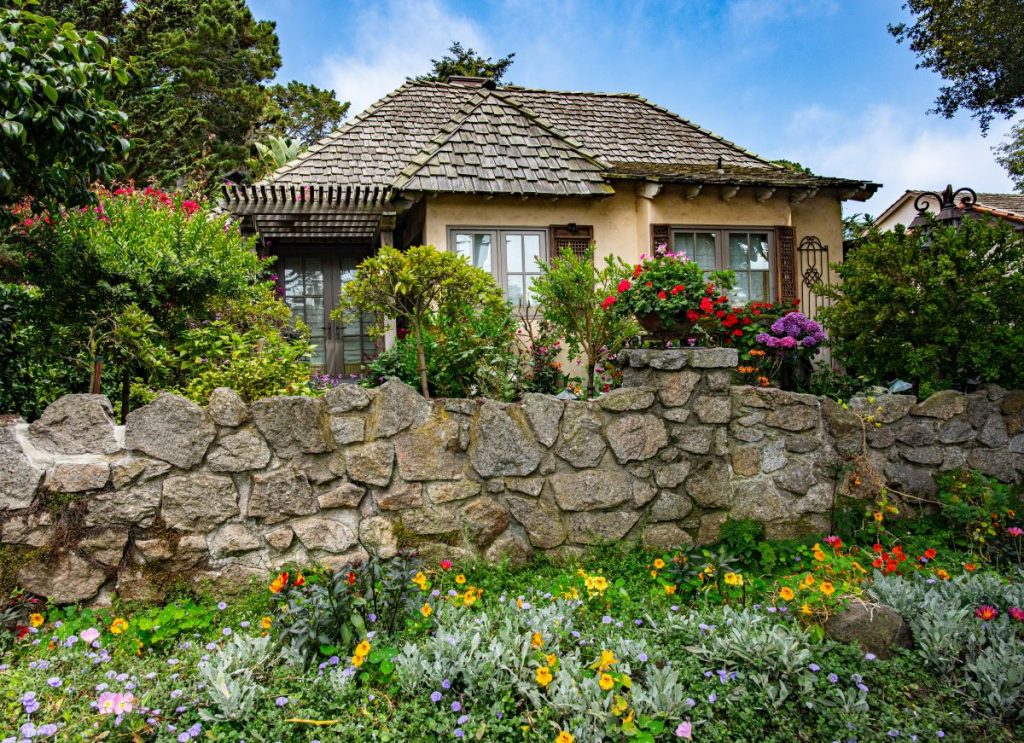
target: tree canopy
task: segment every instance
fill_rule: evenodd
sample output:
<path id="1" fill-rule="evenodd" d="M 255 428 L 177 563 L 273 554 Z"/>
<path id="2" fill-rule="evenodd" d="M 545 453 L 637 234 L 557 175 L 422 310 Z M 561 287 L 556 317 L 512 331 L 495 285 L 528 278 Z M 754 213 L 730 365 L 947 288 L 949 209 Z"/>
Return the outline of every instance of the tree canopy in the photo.
<path id="1" fill-rule="evenodd" d="M 496 61 L 489 57 L 483 57 L 472 48 L 463 46 L 460 42 L 453 41 L 446 54 L 439 59 L 432 59 L 432 69 L 430 73 L 416 78 L 423 81 L 437 81 L 444 82 L 450 76 L 486 77 L 492 79 L 496 83 L 503 82 L 504 76 L 514 61 L 515 53 L 512 52 Z"/>
<path id="2" fill-rule="evenodd" d="M 124 164 L 128 176 L 140 181 L 154 180 L 167 185 L 191 180 L 215 186 L 225 177 L 245 177 L 247 162 L 255 142 L 278 136 L 307 144 L 325 135 L 344 118 L 349 104 L 335 101 L 333 93 L 302 82 L 269 85 L 281 64 L 278 39 L 274 22 L 256 20 L 245 0 L 139 0 L 130 4 L 120 0 L 44 0 L 41 11 L 63 20 L 73 20 L 79 27 L 100 29 L 110 34 L 113 53 L 131 61 L 131 80 L 114 99 L 127 114 L 127 132 L 133 146 Z"/>
<path id="3" fill-rule="evenodd" d="M 0 143 L 0 203 L 17 201 L 27 195 L 68 203 L 80 203 L 88 198 L 88 184 L 95 179 L 107 179 L 116 173 L 115 158 L 130 146 L 122 133 L 125 116 L 111 99 L 118 85 L 126 81 L 124 64 L 106 54 L 106 39 L 93 31 L 81 33 L 72 26 L 32 12 L 32 5 L 20 5 L 0 11 Z"/>
<path id="4" fill-rule="evenodd" d="M 900 42 L 906 42 L 919 59 L 918 65 L 937 72 L 947 83 L 940 88 L 934 111 L 948 118 L 964 109 L 978 119 L 983 131 L 987 131 L 995 117 L 1011 117 L 1024 108 L 1024 0 L 907 0 L 903 7 L 913 14 L 913 22 L 890 25 L 888 30 Z M 1017 124 L 1006 142 L 996 149 L 999 162 L 1007 169 L 1019 190 L 1024 190 L 1024 125 Z"/>

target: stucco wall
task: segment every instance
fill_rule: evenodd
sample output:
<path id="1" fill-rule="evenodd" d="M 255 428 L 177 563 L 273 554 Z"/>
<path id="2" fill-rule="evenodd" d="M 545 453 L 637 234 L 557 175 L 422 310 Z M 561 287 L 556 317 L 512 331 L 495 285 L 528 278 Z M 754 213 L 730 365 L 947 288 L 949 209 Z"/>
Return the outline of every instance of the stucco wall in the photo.
<path id="1" fill-rule="evenodd" d="M 934 489 L 932 473 L 967 465 L 1009 481 L 1024 474 L 1024 394 L 992 387 L 971 395 L 943 392 L 924 402 L 898 396 L 852 402 L 848 410 L 816 397 L 728 384 L 737 353 L 729 348 L 626 352 L 625 387 L 588 403 L 530 394 L 519 404 L 476 399 L 426 400 L 397 380 L 371 390 L 343 385 L 320 398 L 276 397 L 245 404 L 232 390 L 216 389 L 205 408 L 168 393 L 128 415 L 127 426 L 114 426 L 109 402 L 101 396 L 71 395 L 57 401 L 33 424 L 0 419 L 0 570 L 11 571 L 21 587 L 61 602 L 160 597 L 178 580 L 238 588 L 287 565 L 318 562 L 335 569 L 366 558 L 370 549 L 390 557 L 399 546 L 416 547 L 426 555 L 524 560 L 532 554 L 573 555 L 594 544 L 639 542 L 657 550 L 713 541 L 729 516 L 763 521 L 770 538 L 825 531 L 835 492 L 870 497 L 872 483 L 890 482 L 903 492 L 926 494 Z M 852 462 L 862 484 L 835 481 L 845 458 Z"/>
<path id="2" fill-rule="evenodd" d="M 650 251 L 650 224 L 763 227 L 793 226 L 797 241 L 813 234 L 829 247 L 829 262 L 842 262 L 842 230 L 841 203 L 834 191 L 824 190 L 813 197 L 800 202 L 792 202 L 787 191 L 780 188 L 770 199 L 759 203 L 755 189 L 744 188 L 728 201 L 722 199 L 723 188 L 713 186 L 704 187 L 696 198 L 688 199 L 686 187 L 668 184 L 653 198 L 641 197 L 638 183 L 620 182 L 614 195 L 606 198 L 552 199 L 497 197 L 489 199 L 474 196 L 440 195 L 428 198 L 426 204 L 425 241 L 438 247 L 447 248 L 449 227 L 522 227 L 545 228 L 551 225 L 572 223 L 594 225 L 597 259 L 602 262 L 606 255 L 618 255 L 630 262 L 637 262 L 642 254 Z"/>

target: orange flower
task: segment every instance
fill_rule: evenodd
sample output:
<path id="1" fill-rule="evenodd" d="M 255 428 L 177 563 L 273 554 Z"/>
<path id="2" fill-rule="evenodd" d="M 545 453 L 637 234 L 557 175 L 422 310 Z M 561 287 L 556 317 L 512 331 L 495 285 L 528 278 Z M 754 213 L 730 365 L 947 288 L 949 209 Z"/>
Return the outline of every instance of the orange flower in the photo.
<path id="1" fill-rule="evenodd" d="M 666 595 L 674 595 L 677 590 L 677 586 L 674 584 L 670 585 L 665 585 L 664 588 Z"/>
<path id="2" fill-rule="evenodd" d="M 786 601 L 792 601 L 795 597 L 795 593 L 790 587 L 786 586 L 781 589 L 779 594 L 782 599 Z"/>
<path id="3" fill-rule="evenodd" d="M 306 581 L 302 573 L 298 573 L 294 581 L 294 586 L 299 587 L 305 585 Z"/>
<path id="4" fill-rule="evenodd" d="M 966 571 L 971 572 L 975 571 L 977 566 L 975 564 L 971 563 L 964 563 L 964 568 Z"/>
<path id="5" fill-rule="evenodd" d="M 835 593 L 835 588 L 831 581 L 824 581 L 821 585 L 819 590 L 826 596 L 831 596 Z"/>
<path id="6" fill-rule="evenodd" d="M 424 618 L 429 618 L 433 612 L 433 611 L 429 604 L 426 603 L 421 607 L 420 612 Z"/>
<path id="7" fill-rule="evenodd" d="M 261 625 L 264 630 L 270 629 L 272 622 L 272 618 L 269 616 L 263 616 L 260 621 L 261 621 Z"/>
<path id="8" fill-rule="evenodd" d="M 280 593 L 283 589 L 287 587 L 289 579 L 289 574 L 286 572 L 282 572 L 270 583 L 269 590 L 274 594 Z"/>
<path id="9" fill-rule="evenodd" d="M 541 648 L 544 644 L 543 637 L 540 632 L 535 631 L 532 635 L 531 640 L 531 647 L 535 649 Z"/>

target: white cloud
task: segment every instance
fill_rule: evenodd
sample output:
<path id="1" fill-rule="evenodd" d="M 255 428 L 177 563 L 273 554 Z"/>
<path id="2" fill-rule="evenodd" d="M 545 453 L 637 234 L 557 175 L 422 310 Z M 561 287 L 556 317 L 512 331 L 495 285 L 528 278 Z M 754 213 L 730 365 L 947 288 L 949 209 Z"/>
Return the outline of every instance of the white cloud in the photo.
<path id="1" fill-rule="evenodd" d="M 431 69 L 430 60 L 442 56 L 453 41 L 458 41 L 489 57 L 487 46 L 478 25 L 462 14 L 449 10 L 436 0 L 390 0 L 372 6 L 360 13 L 347 37 L 355 40 L 354 46 L 342 52 L 329 55 L 324 61 L 324 84 L 333 89 L 338 100 L 351 101 L 353 114 L 360 112 L 379 98 L 401 85 L 405 78 L 426 73 Z"/>
<path id="2" fill-rule="evenodd" d="M 812 106 L 795 112 L 786 130 L 791 158 L 824 175 L 865 179 L 882 183 L 883 187 L 867 203 L 849 202 L 846 210 L 880 213 L 907 189 L 940 189 L 950 182 L 955 188 L 966 186 L 978 191 L 1007 192 L 1012 190 L 1012 183 L 990 150 L 1004 139 L 1011 126 L 1010 122 L 994 122 L 989 135 L 982 138 L 975 121 L 965 118 L 946 120 L 901 109 L 891 105 L 871 105 L 855 116 Z"/>

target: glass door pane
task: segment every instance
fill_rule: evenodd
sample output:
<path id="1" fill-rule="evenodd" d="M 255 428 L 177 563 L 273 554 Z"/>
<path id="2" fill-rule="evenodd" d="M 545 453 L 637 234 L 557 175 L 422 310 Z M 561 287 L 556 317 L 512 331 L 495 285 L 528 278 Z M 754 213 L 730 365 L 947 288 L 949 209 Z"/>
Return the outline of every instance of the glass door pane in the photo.
<path id="1" fill-rule="evenodd" d="M 322 366 L 326 358 L 326 333 L 327 321 L 324 289 L 325 283 L 323 258 L 310 256 L 288 256 L 283 259 L 283 272 L 284 300 L 291 310 L 293 317 L 303 321 L 310 330 L 310 341 L 314 348 L 311 363 Z"/>
<path id="2" fill-rule="evenodd" d="M 530 289 L 532 281 L 540 274 L 539 264 L 544 258 L 544 246 L 541 234 L 534 232 L 504 232 L 503 237 L 505 253 L 505 271 L 506 295 L 509 301 L 516 305 L 533 304 L 533 299 Z"/>

